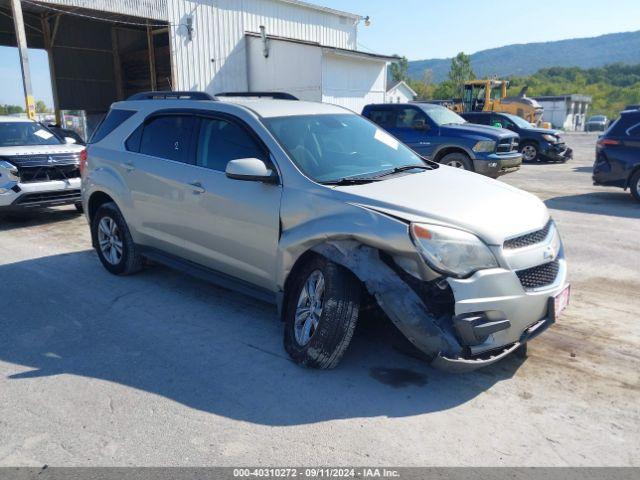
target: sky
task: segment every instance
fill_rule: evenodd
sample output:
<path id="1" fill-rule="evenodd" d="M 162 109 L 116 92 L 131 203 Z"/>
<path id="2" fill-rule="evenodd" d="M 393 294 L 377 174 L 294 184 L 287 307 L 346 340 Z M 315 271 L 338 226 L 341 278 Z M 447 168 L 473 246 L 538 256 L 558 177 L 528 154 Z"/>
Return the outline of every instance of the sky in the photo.
<path id="1" fill-rule="evenodd" d="M 640 0 L 537 0 L 525 3 L 521 1 L 505 0 L 305 0 L 312 3 L 371 17 L 371 24 L 368 28 L 361 22 L 358 32 L 359 49 L 384 54 L 400 54 L 412 60 L 451 57 L 461 51 L 467 53 L 517 43 L 525 43 L 594 36 L 610 33 L 640 30 Z M 0 103 L 23 104 L 23 98 L 18 57 L 16 48 L 0 47 Z M 52 106 L 47 57 L 43 51 L 29 50 L 34 96 Z"/>

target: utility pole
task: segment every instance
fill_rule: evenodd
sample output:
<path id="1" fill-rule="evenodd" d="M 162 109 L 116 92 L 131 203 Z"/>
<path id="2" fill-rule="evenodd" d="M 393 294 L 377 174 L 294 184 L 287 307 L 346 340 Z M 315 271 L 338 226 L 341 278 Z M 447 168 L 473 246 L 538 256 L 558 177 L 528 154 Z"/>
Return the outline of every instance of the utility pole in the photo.
<path id="1" fill-rule="evenodd" d="M 16 39 L 19 52 L 20 61 L 23 81 L 23 85 L 25 100 L 27 114 L 30 119 L 35 119 L 35 102 L 33 97 L 26 38 L 23 15 L 20 0 L 11 0 Z"/>

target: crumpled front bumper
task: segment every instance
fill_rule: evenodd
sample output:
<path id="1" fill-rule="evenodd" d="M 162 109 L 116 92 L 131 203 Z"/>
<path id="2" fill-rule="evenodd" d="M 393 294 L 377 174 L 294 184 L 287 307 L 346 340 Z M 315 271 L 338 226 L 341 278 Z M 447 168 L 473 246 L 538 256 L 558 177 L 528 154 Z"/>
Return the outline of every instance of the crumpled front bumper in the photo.
<path id="1" fill-rule="evenodd" d="M 573 158 L 573 150 L 564 144 L 550 144 L 545 148 L 541 149 L 540 156 L 544 159 L 554 161 L 567 161 Z"/>

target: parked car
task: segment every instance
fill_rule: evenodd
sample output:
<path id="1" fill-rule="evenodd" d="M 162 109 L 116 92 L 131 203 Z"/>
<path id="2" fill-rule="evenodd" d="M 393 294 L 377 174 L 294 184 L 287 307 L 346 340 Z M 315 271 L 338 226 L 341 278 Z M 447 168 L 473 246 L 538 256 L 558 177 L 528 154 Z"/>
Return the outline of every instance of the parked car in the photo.
<path id="1" fill-rule="evenodd" d="M 157 91 L 151 97 L 115 103 L 92 139 L 82 170 L 83 201 L 95 249 L 102 265 L 114 275 L 137 273 L 149 258 L 276 304 L 284 322 L 284 347 L 296 363 L 327 369 L 337 365 L 347 348 L 365 301 L 375 299 L 400 331 L 438 367 L 456 371 L 473 369 L 499 361 L 553 324 L 568 301 L 565 258 L 559 234 L 544 204 L 536 196 L 478 175 L 425 160 L 376 125 L 346 109 L 334 105 L 284 100 L 225 101 L 158 98 Z"/>
<path id="2" fill-rule="evenodd" d="M 75 144 L 70 140 L 61 139 L 41 124 L 31 120 L 7 116 L 0 116 L 0 213 L 23 211 L 29 209 L 70 204 L 75 204 L 77 209 L 81 209 L 80 175 L 79 164 L 86 153 L 84 147 Z"/>
<path id="3" fill-rule="evenodd" d="M 604 115 L 594 115 L 589 118 L 585 125 L 585 132 L 598 131 L 605 131 L 607 127 L 608 121 L 607 117 Z"/>
<path id="4" fill-rule="evenodd" d="M 630 104 L 632 105 L 627 105 L 624 110 L 636 110 L 640 109 L 640 104 Z"/>
<path id="5" fill-rule="evenodd" d="M 562 131 L 534 127 L 527 121 L 516 115 L 492 112 L 473 112 L 461 114 L 463 118 L 472 123 L 499 127 L 508 129 L 518 134 L 520 138 L 518 150 L 522 153 L 524 162 L 541 161 L 539 160 L 565 162 L 573 157 L 572 149 L 568 148 L 562 137 Z"/>
<path id="6" fill-rule="evenodd" d="M 423 157 L 443 164 L 476 172 L 494 178 L 519 169 L 522 162 L 522 156 L 518 151 L 518 136 L 512 132 L 504 129 L 469 124 L 456 113 L 442 106 L 428 103 L 417 103 L 413 104 L 379 104 L 367 105 L 361 114 L 379 125 Z"/>
<path id="7" fill-rule="evenodd" d="M 596 147 L 596 158 L 593 169 L 593 179 L 594 185 L 614 186 L 625 189 L 629 188 L 634 198 L 640 202 L 640 110 L 630 110 L 621 112 L 620 117 L 614 121 L 604 134 L 598 140 Z"/>

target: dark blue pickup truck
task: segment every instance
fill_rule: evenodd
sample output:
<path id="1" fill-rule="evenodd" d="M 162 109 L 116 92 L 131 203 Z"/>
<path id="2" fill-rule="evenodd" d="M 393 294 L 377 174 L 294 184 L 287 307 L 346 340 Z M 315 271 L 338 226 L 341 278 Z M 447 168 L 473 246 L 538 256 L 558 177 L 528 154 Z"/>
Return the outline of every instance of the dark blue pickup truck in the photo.
<path id="1" fill-rule="evenodd" d="M 519 135 L 520 139 L 519 149 L 523 155 L 523 162 L 542 161 L 566 162 L 573 157 L 573 152 L 564 142 L 560 131 L 551 129 L 544 129 L 535 127 L 520 117 L 514 115 L 496 112 L 470 112 L 462 115 L 468 122 L 485 125 L 499 126 L 513 131 Z"/>
<path id="2" fill-rule="evenodd" d="M 365 106 L 362 115 L 379 125 L 422 156 L 440 163 L 477 172 L 494 178 L 519 169 L 522 162 L 522 155 L 518 151 L 519 136 L 508 130 L 494 127 L 470 124 L 456 113 L 442 106 L 425 103 L 414 103 L 410 104 L 374 104 Z"/>

